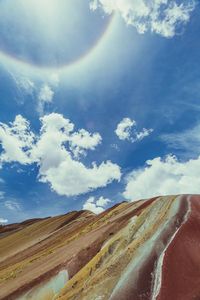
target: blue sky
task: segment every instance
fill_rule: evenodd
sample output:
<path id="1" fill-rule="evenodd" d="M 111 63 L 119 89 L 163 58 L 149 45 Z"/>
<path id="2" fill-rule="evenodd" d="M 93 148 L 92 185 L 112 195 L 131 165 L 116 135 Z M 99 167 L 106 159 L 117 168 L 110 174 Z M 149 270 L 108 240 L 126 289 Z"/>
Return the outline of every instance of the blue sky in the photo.
<path id="1" fill-rule="evenodd" d="M 200 141 L 199 129 L 200 103 L 200 10 L 198 1 L 154 1 L 150 5 L 142 1 L 84 1 L 51 1 L 16 0 L 15 4 L 10 0 L 0 2 L 0 104 L 0 222 L 16 222 L 28 218 L 50 216 L 84 208 L 99 212 L 116 203 L 125 200 L 131 201 L 162 194 L 199 193 Z"/>

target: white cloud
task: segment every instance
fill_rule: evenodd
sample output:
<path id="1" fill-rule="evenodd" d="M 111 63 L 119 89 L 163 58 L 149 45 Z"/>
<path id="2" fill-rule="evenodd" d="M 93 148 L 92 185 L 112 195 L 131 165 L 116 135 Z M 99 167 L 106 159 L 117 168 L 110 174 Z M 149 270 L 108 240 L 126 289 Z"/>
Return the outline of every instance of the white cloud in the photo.
<path id="1" fill-rule="evenodd" d="M 176 149 L 182 150 L 195 153 L 200 151 L 200 124 L 197 124 L 194 128 L 188 129 L 182 132 L 166 134 L 164 134 L 161 136 L 161 140 L 162 140 L 168 144 L 171 148 Z"/>
<path id="2" fill-rule="evenodd" d="M 30 129 L 29 122 L 21 116 L 17 116 L 14 122 L 8 125 L 1 123 L 0 132 L 0 144 L 2 145 L 3 151 L 0 156 L 0 161 L 2 164 L 8 162 L 17 162 L 23 164 L 28 164 L 37 163 L 39 167 L 39 172 L 38 177 L 41 182 L 49 183 L 52 189 L 61 195 L 72 196 L 82 194 L 107 185 L 114 180 L 120 180 L 121 176 L 121 172 L 119 166 L 109 161 L 103 162 L 98 166 L 94 161 L 90 167 L 84 165 L 75 155 L 78 148 L 79 156 L 83 151 L 90 150 L 95 150 L 96 146 L 101 142 L 101 136 L 97 133 L 92 134 L 84 130 L 74 131 L 74 124 L 60 114 L 52 113 L 41 118 L 41 125 L 40 135 L 35 135 Z"/>
<path id="3" fill-rule="evenodd" d="M 103 10 L 106 14 L 119 13 L 127 25 L 134 26 L 140 34 L 144 33 L 149 30 L 156 33 L 168 38 L 172 37 L 178 32 L 180 25 L 181 27 L 189 21 L 191 13 L 194 9 L 196 4 L 196 0 L 184 0 L 180 1 L 170 0 L 154 0 L 150 1 L 144 0 L 90 0 L 90 6 L 91 10 L 95 10 L 99 8 Z"/>
<path id="4" fill-rule="evenodd" d="M 141 140 L 150 135 L 153 131 L 153 129 L 149 129 L 143 128 L 141 132 L 136 132 L 135 135 L 135 141 Z"/>
<path id="5" fill-rule="evenodd" d="M 116 135 L 118 136 L 120 140 L 127 140 L 133 143 L 137 141 L 139 141 L 150 135 L 153 131 L 153 129 L 149 129 L 143 128 L 142 131 L 139 132 L 135 129 L 136 125 L 137 125 L 135 120 L 131 120 L 130 118 L 124 118 L 117 126 L 116 130 L 115 131 Z"/>
<path id="6" fill-rule="evenodd" d="M 35 85 L 33 81 L 26 77 L 15 77 L 15 82 L 18 88 L 24 92 L 29 95 L 32 95 L 34 91 L 35 87 Z"/>
<path id="7" fill-rule="evenodd" d="M 127 178 L 127 182 L 126 187 L 124 193 L 125 198 L 133 201 L 138 199 L 147 198 L 160 195 L 179 194 L 200 194 L 200 179 L 199 175 L 200 165 L 200 157 L 183 162 L 179 161 L 175 156 L 169 155 L 165 159 L 161 159 L 160 157 L 155 158 L 146 162 L 146 166 L 137 170 L 133 171 Z"/>
<path id="8" fill-rule="evenodd" d="M 112 163 L 108 161 L 105 164 L 104 162 L 98 166 L 95 163 L 91 168 L 87 168 L 83 163 L 73 160 L 66 151 L 66 156 L 65 160 L 61 161 L 59 165 L 55 167 L 51 167 L 43 171 L 42 165 L 40 171 L 40 181 L 45 182 L 49 182 L 53 190 L 55 190 L 58 194 L 63 195 L 69 196 L 78 195 L 94 190 L 100 187 L 105 187 L 114 180 L 120 180 L 121 175 L 120 173 L 120 169 L 117 165 Z"/>
<path id="9" fill-rule="evenodd" d="M 15 83 L 16 86 L 19 91 L 28 95 L 32 95 L 34 91 L 35 87 L 35 83 L 29 78 L 28 77 L 21 74 L 22 75 L 17 75 L 9 70 L 7 70 L 7 71 Z"/>
<path id="10" fill-rule="evenodd" d="M 1 191 L 0 192 L 0 200 L 3 199 L 4 199 L 5 192 Z"/>
<path id="11" fill-rule="evenodd" d="M 39 98 L 40 101 L 46 103 L 51 103 L 53 99 L 54 93 L 50 86 L 48 84 L 44 84 L 41 88 L 39 94 L 38 98 Z"/>
<path id="12" fill-rule="evenodd" d="M 131 118 L 124 118 L 117 126 L 116 130 L 115 131 L 116 135 L 118 136 L 120 140 L 130 140 L 131 136 L 131 128 L 136 125 L 136 122 L 135 121 L 130 119 Z"/>
<path id="13" fill-rule="evenodd" d="M 8 223 L 8 220 L 0 217 L 0 225 L 4 225 L 4 224 Z"/>
<path id="14" fill-rule="evenodd" d="M 52 103 L 55 94 L 55 90 L 58 86 L 60 81 L 59 75 L 57 73 L 53 73 L 47 76 L 41 85 L 41 82 L 40 84 L 36 81 L 32 81 L 30 78 L 23 74 L 16 74 L 7 70 L 14 82 L 18 91 L 16 95 L 17 103 L 18 101 L 21 105 L 22 104 L 26 101 L 26 96 L 28 95 L 32 97 L 32 99 L 36 101 L 36 109 L 40 116 L 45 114 L 44 113 L 46 105 Z"/>
<path id="15" fill-rule="evenodd" d="M 7 70 L 7 71 L 13 81 L 15 85 L 16 89 L 15 93 L 14 98 L 17 103 L 21 105 L 24 104 L 27 99 L 27 96 L 33 98 L 36 90 L 36 87 L 35 82 L 34 82 L 28 77 L 23 74 L 12 72 L 8 69 Z"/>
<path id="16" fill-rule="evenodd" d="M 45 83 L 41 88 L 39 92 L 38 99 L 38 103 L 37 110 L 41 116 L 42 115 L 44 114 L 44 109 L 46 105 L 52 103 L 54 95 L 54 93 L 53 89 L 49 85 Z"/>
<path id="17" fill-rule="evenodd" d="M 109 145 L 112 147 L 110 148 L 112 148 L 119 152 L 120 150 L 119 146 L 118 145 L 114 143 L 114 144 Z"/>
<path id="18" fill-rule="evenodd" d="M 95 149 L 97 145 L 101 143 L 102 139 L 99 133 L 96 133 L 92 134 L 87 131 L 83 129 L 82 129 L 77 132 L 73 133 L 70 138 L 70 148 L 76 157 L 79 157 L 80 154 L 84 154 L 85 152 L 85 150 L 93 150 Z"/>
<path id="19" fill-rule="evenodd" d="M 97 205 L 100 206 L 105 207 L 108 203 L 112 202 L 110 200 L 101 196 L 96 202 Z"/>
<path id="20" fill-rule="evenodd" d="M 21 206 L 20 205 L 17 201 L 12 200 L 8 200 L 4 202 L 4 206 L 8 209 L 14 211 L 19 211 L 21 210 Z"/>
<path id="21" fill-rule="evenodd" d="M 29 122 L 20 115 L 17 115 L 14 122 L 12 122 L 8 125 L 4 124 L 5 123 L 0 123 L 0 145 L 1 143 L 3 149 L 3 153 L 0 156 L 0 163 L 3 162 L 8 162 L 15 161 L 23 164 L 27 164 L 30 163 L 30 150 L 32 149 L 34 140 L 34 134 L 30 131 Z"/>
<path id="22" fill-rule="evenodd" d="M 83 208 L 85 210 L 89 210 L 95 213 L 95 214 L 99 214 L 99 213 L 103 212 L 108 204 L 108 203 L 112 202 L 109 199 L 105 198 L 102 197 L 102 196 L 98 199 L 93 198 L 95 197 L 91 197 L 84 203 Z"/>

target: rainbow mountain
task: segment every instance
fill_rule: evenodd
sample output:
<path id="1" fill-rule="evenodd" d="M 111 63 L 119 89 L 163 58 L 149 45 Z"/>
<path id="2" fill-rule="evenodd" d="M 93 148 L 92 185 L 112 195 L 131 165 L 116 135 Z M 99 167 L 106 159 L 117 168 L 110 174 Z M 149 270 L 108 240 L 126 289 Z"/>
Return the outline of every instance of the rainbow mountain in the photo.
<path id="1" fill-rule="evenodd" d="M 26 300 L 30 299 L 41 300 L 132 300 L 200 300 L 200 195 L 181 195 L 179 196 L 166 196 L 132 202 L 123 202 L 98 215 L 96 215 L 89 211 L 74 211 L 63 215 L 41 219 L 28 220 L 18 224 L 5 225 L 0 227 L 0 300 Z"/>

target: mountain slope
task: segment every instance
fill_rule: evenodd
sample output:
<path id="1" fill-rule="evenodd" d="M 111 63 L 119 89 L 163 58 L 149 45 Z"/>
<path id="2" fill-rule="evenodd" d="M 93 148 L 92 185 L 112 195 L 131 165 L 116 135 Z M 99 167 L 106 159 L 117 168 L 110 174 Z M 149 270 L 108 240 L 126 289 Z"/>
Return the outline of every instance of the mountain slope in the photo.
<path id="1" fill-rule="evenodd" d="M 6 226 L 0 229 L 0 299 L 28 299 L 93 300 L 109 299 L 114 300 L 146 299 L 169 300 L 185 300 L 200 299 L 200 196 L 185 195 L 160 197 L 131 203 L 124 202 L 111 208 L 99 215 L 86 211 L 74 212 L 56 217 L 28 221 L 18 224 Z"/>

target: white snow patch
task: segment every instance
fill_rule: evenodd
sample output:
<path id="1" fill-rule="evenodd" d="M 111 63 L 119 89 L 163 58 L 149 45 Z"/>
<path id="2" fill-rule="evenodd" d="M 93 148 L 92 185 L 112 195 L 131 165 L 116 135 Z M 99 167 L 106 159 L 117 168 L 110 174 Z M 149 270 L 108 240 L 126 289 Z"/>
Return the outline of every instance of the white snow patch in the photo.
<path id="1" fill-rule="evenodd" d="M 69 279 L 68 271 L 66 270 L 61 270 L 57 275 L 52 278 L 45 284 L 39 285 L 41 286 L 36 286 L 23 296 L 17 299 L 20 300 L 41 300 L 46 299 L 47 295 L 52 295 L 52 300 L 56 299 L 56 298 L 61 290 Z"/>
<path id="2" fill-rule="evenodd" d="M 174 233 L 160 256 L 158 260 L 157 265 L 155 272 L 155 277 L 153 289 L 152 295 L 152 299 L 150 300 L 156 300 L 159 294 L 161 288 L 162 278 L 162 268 L 165 255 L 166 252 L 169 246 L 174 239 L 178 232 L 182 226 L 182 225 L 186 223 L 191 212 L 191 205 L 189 201 L 188 202 L 188 210 L 184 218 L 184 220 L 182 224 L 180 226 Z M 181 196 L 180 196 L 176 198 L 180 200 Z"/>
<path id="3" fill-rule="evenodd" d="M 151 252 L 156 243 L 156 242 L 159 238 L 159 237 L 168 225 L 173 217 L 176 215 L 179 209 L 180 205 L 180 202 L 177 197 L 174 202 L 172 204 L 169 210 L 166 220 L 152 236 L 143 245 L 138 248 L 137 253 L 129 264 L 126 270 L 118 282 L 111 295 L 110 299 L 112 299 L 112 296 L 117 295 L 119 290 L 128 282 L 129 276 L 133 270 L 135 270 L 134 275 L 135 273 L 135 280 L 137 280 L 137 278 L 141 264 L 142 264 Z M 160 201 L 153 207 L 153 211 L 151 211 L 151 217 L 146 219 L 144 223 L 140 228 L 134 237 L 134 238 L 139 236 L 146 228 L 151 226 L 156 218 L 155 217 L 158 213 L 162 201 Z M 134 280 L 132 277 L 132 279 L 134 285 Z"/>

